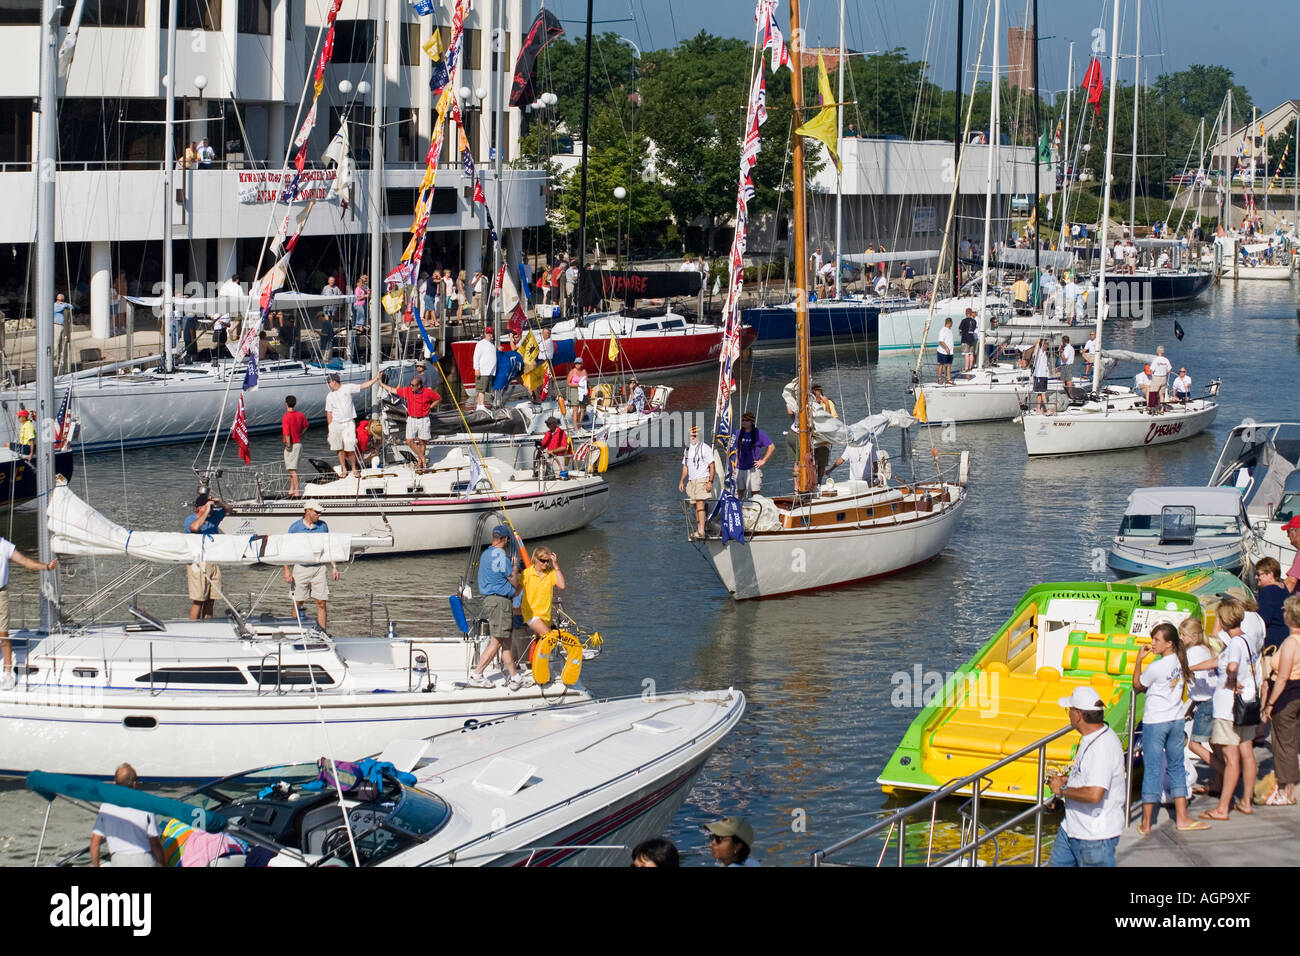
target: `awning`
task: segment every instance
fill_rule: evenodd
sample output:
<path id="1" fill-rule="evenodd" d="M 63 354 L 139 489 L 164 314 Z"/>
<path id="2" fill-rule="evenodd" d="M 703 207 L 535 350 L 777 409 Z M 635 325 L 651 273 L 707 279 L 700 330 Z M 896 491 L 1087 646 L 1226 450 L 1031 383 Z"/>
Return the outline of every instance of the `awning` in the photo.
<path id="1" fill-rule="evenodd" d="M 908 250 L 888 252 L 884 251 L 858 254 L 840 254 L 840 260 L 856 264 L 872 264 L 880 262 L 888 263 L 917 260 L 917 261 L 935 259 L 939 257 L 942 250 Z"/>
<path id="2" fill-rule="evenodd" d="M 1000 245 L 997 250 L 998 264 L 1029 268 L 1034 266 L 1036 250 Z M 1072 252 L 1043 250 L 1037 252 L 1040 268 L 1067 269 L 1073 264 L 1074 256 Z"/>
<path id="3" fill-rule="evenodd" d="M 208 316 L 220 314 L 242 314 L 258 310 L 258 302 L 245 294 L 235 295 L 220 295 L 212 297 L 175 297 L 172 302 L 174 313 L 182 315 Z M 275 311 L 305 311 L 332 306 L 337 308 L 349 305 L 352 298 L 346 294 L 336 295 L 307 294 L 294 292 L 280 292 L 275 294 L 272 305 Z M 125 296 L 126 300 L 136 306 L 157 310 L 163 308 L 163 298 L 159 296 Z"/>
<path id="4" fill-rule="evenodd" d="M 1241 512 L 1241 495 L 1239 489 L 1227 487 L 1183 486 L 1138 488 L 1130 494 L 1125 511 L 1125 515 L 1158 515 L 1165 506 L 1193 506 L 1200 515 L 1235 516 Z"/>

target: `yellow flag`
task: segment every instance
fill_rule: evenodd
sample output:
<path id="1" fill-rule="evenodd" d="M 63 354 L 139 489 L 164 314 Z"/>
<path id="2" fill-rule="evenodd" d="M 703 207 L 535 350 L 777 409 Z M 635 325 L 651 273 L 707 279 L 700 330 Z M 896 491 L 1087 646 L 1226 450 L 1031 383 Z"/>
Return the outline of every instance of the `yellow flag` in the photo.
<path id="1" fill-rule="evenodd" d="M 923 388 L 918 388 L 918 396 L 912 412 L 913 417 L 924 423 L 928 423 L 925 395 Z"/>
<path id="2" fill-rule="evenodd" d="M 533 333 L 530 329 L 526 334 L 520 344 L 519 351 L 525 366 L 530 366 L 537 362 L 540 354 L 540 349 Z"/>
<path id="3" fill-rule="evenodd" d="M 400 289 L 393 289 L 382 297 L 381 301 L 385 312 L 391 315 L 396 315 L 401 311 L 403 303 L 403 295 Z"/>
<path id="4" fill-rule="evenodd" d="M 838 108 L 835 103 L 824 61 L 819 50 L 818 57 L 818 85 L 820 97 L 824 107 L 814 118 L 795 130 L 795 134 L 817 139 L 825 146 L 838 172 L 842 168 L 836 149 L 837 143 L 836 132 Z"/>
<path id="5" fill-rule="evenodd" d="M 440 35 L 440 31 L 436 29 L 432 32 L 428 41 L 422 46 L 422 50 L 428 55 L 430 59 L 436 61 L 441 59 L 442 53 Z"/>
<path id="6" fill-rule="evenodd" d="M 545 376 L 547 368 L 545 364 L 539 364 L 527 369 L 520 374 L 520 381 L 529 391 L 536 392 L 541 388 L 545 380 Z"/>
<path id="7" fill-rule="evenodd" d="M 610 340 L 607 355 L 608 361 L 612 362 L 617 361 L 620 351 L 617 341 L 617 337 L 611 332 Z"/>

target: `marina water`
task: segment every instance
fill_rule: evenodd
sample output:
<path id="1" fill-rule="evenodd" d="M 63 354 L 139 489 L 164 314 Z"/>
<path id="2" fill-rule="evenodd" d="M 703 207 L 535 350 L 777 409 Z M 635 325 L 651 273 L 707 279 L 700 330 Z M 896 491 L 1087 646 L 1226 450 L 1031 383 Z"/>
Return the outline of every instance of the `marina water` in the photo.
<path id="1" fill-rule="evenodd" d="M 710 862 L 701 824 L 723 815 L 745 815 L 756 829 L 755 856 L 765 865 L 803 864 L 811 852 L 868 825 L 889 802 L 873 781 L 933 685 L 963 664 L 1005 619 L 1025 589 L 1044 580 L 1108 580 L 1104 557 L 1130 491 L 1137 486 L 1204 484 L 1229 429 L 1244 420 L 1296 419 L 1300 414 L 1295 387 L 1300 344 L 1294 283 L 1246 282 L 1217 288 L 1193 303 L 1156 309 L 1149 329 L 1120 324 L 1106 332 L 1108 346 L 1150 352 L 1163 343 L 1176 368 L 1186 365 L 1197 393 L 1215 376 L 1223 379 L 1218 419 L 1207 433 L 1161 449 L 1029 462 L 1019 424 L 1003 423 L 932 430 L 940 451 L 971 451 L 971 498 L 953 543 L 937 560 L 895 577 L 812 595 L 737 604 L 727 597 L 706 562 L 690 547 L 678 491 L 680 450 L 651 450 L 640 462 L 611 472 L 612 499 L 608 512 L 586 529 L 550 541 L 568 581 L 565 610 L 606 638 L 605 655 L 584 668 L 584 683 L 599 697 L 735 685 L 749 697 L 747 715 L 706 766 L 669 833 L 689 866 Z M 100 455 L 78 461 L 73 489 L 126 526 L 177 531 L 192 502 L 197 445 Z M 403 637 L 452 626 L 442 600 L 429 612 L 425 596 L 451 593 L 466 565 L 464 554 L 356 560 L 331 587 L 330 630 L 356 634 L 371 621 L 371 599 L 386 604 Z M 909 408 L 910 352 L 868 356 L 861 341 L 816 350 L 812 373 L 849 421 L 883 408 Z M 765 474 L 765 491 L 788 490 L 790 459 L 782 434 L 788 421 L 779 391 L 793 376 L 793 352 L 765 352 L 743 366 L 746 406 L 778 445 Z M 31 864 L 46 803 L 15 781 L 0 783 L 0 863 Z M 276 615 L 292 613 L 279 567 L 226 571 L 227 590 Z M 52 812 L 46 852 L 74 849 L 88 842 L 91 818 L 65 802 Z M 671 409 L 712 416 L 715 377 L 705 372 L 676 377 Z M 184 571 L 177 568 L 140 601 L 160 616 L 186 613 Z M 896 432 L 884 438 L 899 477 L 931 475 L 929 437 L 917 436 L 913 466 L 899 462 Z M 35 550 L 35 510 L 30 505 L 3 519 L 3 533 L 29 554 Z M 82 561 L 62 578 L 67 592 L 84 595 L 109 574 Z M 278 461 L 278 440 L 264 437 L 253 442 L 254 463 Z M 35 575 L 17 568 L 11 600 L 35 592 Z M 306 435 L 306 454 L 327 457 L 323 425 Z M 874 863 L 881 847 L 866 844 L 846 859 Z M 1116 376 L 1128 383 L 1137 368 L 1122 364 Z M 225 467 L 237 468 L 233 447 L 225 451 Z M 376 634 L 382 634 L 385 610 L 377 607 Z M 1180 343 L 1172 333 L 1175 319 L 1187 333 Z M 933 356 L 927 355 L 924 375 L 933 381 Z"/>

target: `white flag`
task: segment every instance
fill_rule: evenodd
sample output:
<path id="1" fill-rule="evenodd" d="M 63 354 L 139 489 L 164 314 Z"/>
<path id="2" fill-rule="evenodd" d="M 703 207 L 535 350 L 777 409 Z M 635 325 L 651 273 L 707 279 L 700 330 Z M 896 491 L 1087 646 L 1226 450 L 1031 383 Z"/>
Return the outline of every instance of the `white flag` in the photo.
<path id="1" fill-rule="evenodd" d="M 345 203 L 351 203 L 355 178 L 355 167 L 352 159 L 346 122 L 341 124 L 339 129 L 323 154 L 323 160 L 336 163 L 336 176 L 330 191 L 332 195 L 339 197 Z"/>
<path id="2" fill-rule="evenodd" d="M 711 294 L 714 296 L 718 295 L 720 291 L 720 276 L 715 277 L 715 281 L 713 285 Z"/>
<path id="3" fill-rule="evenodd" d="M 1047 216 L 1049 223 L 1053 216 L 1053 196 L 1049 195 L 1046 208 Z"/>
<path id="4" fill-rule="evenodd" d="M 85 0 L 77 0 L 66 33 L 57 53 L 57 74 L 61 77 L 66 77 L 70 69 L 75 51 Z"/>
<path id="5" fill-rule="evenodd" d="M 480 482 L 486 478 L 486 474 L 478 457 L 473 457 L 470 462 L 469 471 L 469 478 L 466 490 L 467 497 L 473 494 Z"/>

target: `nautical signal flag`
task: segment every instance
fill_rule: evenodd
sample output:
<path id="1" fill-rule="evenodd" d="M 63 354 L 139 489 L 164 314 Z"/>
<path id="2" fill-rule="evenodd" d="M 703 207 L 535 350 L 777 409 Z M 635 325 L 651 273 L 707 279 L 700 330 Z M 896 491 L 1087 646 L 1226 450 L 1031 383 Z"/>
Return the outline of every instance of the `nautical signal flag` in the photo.
<path id="1" fill-rule="evenodd" d="M 241 394 L 238 403 L 237 410 L 232 429 L 231 435 L 237 446 L 239 456 L 246 466 L 251 464 L 251 454 L 249 446 L 249 440 L 246 422 L 244 400 Z"/>
<path id="2" fill-rule="evenodd" d="M 819 140 L 826 148 L 838 172 L 841 171 L 841 163 L 836 151 L 837 141 L 837 107 L 831 88 L 823 57 L 819 50 L 818 55 L 818 84 L 820 99 L 823 109 L 811 120 L 795 130 L 795 134 Z"/>
<path id="3" fill-rule="evenodd" d="M 917 392 L 917 399 L 912 412 L 912 416 L 923 423 L 928 423 L 927 411 L 924 390 L 918 387 Z"/>
<path id="4" fill-rule="evenodd" d="M 520 108 L 530 105 L 538 98 L 535 88 L 536 62 L 538 56 L 547 45 L 564 33 L 563 27 L 552 12 L 544 8 L 537 15 L 522 45 L 516 62 L 509 102 L 510 106 Z"/>
<path id="5" fill-rule="evenodd" d="M 1088 102 L 1093 105 L 1095 114 L 1099 116 L 1101 99 L 1104 88 L 1104 79 L 1100 61 L 1094 57 L 1090 61 L 1081 85 L 1086 88 Z"/>
<path id="6" fill-rule="evenodd" d="M 429 40 L 421 47 L 431 61 L 431 69 L 429 87 L 432 91 L 439 91 L 449 83 L 449 73 L 441 44 L 440 31 L 434 27 Z"/>
<path id="7" fill-rule="evenodd" d="M 620 349 L 618 343 L 617 336 L 611 332 L 608 349 L 607 356 L 608 361 L 613 362 L 617 361 L 620 353 Z"/>
<path id="8" fill-rule="evenodd" d="M 1185 331 L 1178 321 L 1176 319 L 1173 324 L 1173 331 L 1177 340 L 1181 341 L 1184 337 Z"/>
<path id="9" fill-rule="evenodd" d="M 486 206 L 486 198 L 481 180 L 476 180 L 474 185 L 473 196 L 473 202 L 477 204 L 482 204 Z"/>

